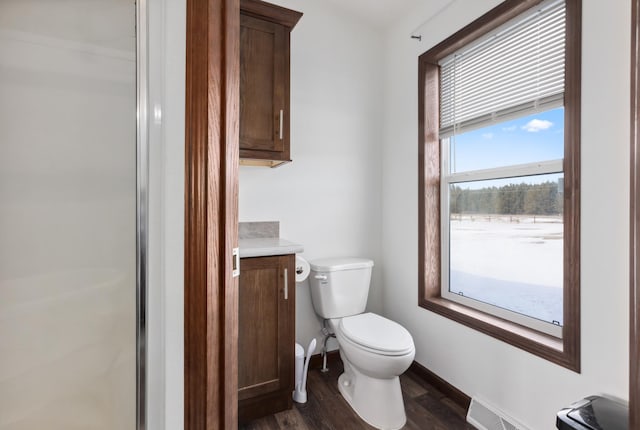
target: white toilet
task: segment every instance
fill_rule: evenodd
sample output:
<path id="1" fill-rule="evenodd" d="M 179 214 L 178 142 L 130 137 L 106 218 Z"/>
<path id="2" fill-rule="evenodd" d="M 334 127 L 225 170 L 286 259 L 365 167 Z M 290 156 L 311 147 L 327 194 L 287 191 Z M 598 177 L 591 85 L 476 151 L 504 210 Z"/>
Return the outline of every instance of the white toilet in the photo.
<path id="1" fill-rule="evenodd" d="M 310 279 L 311 297 L 316 313 L 329 321 L 329 325 L 335 334 L 339 345 L 340 355 L 344 364 L 344 373 L 339 377 L 338 386 L 341 394 L 359 416 L 370 425 L 380 429 L 390 430 L 402 428 L 406 422 L 406 417 L 400 385 L 399 376 L 408 369 L 415 356 L 415 347 L 410 333 L 401 325 L 373 313 L 364 313 L 370 284 L 373 260 L 359 258 L 328 258 L 310 262 L 311 270 Z"/>

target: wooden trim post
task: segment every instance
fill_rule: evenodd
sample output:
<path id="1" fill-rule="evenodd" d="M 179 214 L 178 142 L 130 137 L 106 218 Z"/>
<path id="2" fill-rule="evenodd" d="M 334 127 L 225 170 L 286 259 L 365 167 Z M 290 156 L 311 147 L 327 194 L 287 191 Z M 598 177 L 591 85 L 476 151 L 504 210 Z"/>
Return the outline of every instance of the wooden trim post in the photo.
<path id="1" fill-rule="evenodd" d="M 196 430 L 230 429 L 237 428 L 237 386 L 238 280 L 233 277 L 233 248 L 237 246 L 237 234 L 239 123 L 239 0 L 187 0 L 185 147 L 185 223 L 184 340 L 185 354 L 184 371 L 185 429 Z"/>

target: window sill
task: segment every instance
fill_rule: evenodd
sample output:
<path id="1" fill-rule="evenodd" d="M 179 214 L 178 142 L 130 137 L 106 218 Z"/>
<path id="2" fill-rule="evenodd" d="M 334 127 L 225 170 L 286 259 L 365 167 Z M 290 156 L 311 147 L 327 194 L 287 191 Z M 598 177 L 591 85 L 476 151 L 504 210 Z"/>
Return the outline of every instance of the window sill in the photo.
<path id="1" fill-rule="evenodd" d="M 574 355 L 565 350 L 563 340 L 554 337 L 517 324 L 445 299 L 441 297 L 421 298 L 419 305 L 424 308 L 519 348 L 571 370 L 580 373 L 579 362 Z"/>

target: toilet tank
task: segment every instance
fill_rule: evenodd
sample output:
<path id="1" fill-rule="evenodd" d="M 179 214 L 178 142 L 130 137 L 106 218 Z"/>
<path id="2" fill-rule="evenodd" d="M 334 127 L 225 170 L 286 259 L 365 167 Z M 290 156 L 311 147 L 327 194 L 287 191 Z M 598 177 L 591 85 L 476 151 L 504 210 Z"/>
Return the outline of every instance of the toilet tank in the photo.
<path id="1" fill-rule="evenodd" d="M 370 284 L 373 261 L 369 259 L 348 257 L 350 258 L 331 258 L 315 260 L 310 262 L 311 272 L 309 277 L 312 302 L 316 313 L 325 319 L 338 318 L 359 314 L 365 311 Z"/>

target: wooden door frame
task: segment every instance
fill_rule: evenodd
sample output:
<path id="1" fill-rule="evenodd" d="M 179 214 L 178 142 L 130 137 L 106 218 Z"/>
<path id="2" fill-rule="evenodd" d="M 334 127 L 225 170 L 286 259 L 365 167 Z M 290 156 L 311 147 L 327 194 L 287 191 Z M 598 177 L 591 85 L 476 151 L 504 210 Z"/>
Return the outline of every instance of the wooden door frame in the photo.
<path id="1" fill-rule="evenodd" d="M 185 190 L 184 347 L 184 429 L 195 430 L 231 429 L 237 428 L 237 389 L 238 279 L 233 277 L 233 248 L 237 247 L 239 125 L 239 0 L 187 0 L 185 142 Z"/>
<path id="2" fill-rule="evenodd" d="M 640 39 L 640 0 L 632 0 L 631 57 L 631 109 L 630 116 L 631 122 L 630 193 L 630 317 L 629 402 L 629 413 L 630 429 L 640 428 L 640 288 L 640 193 Z"/>

